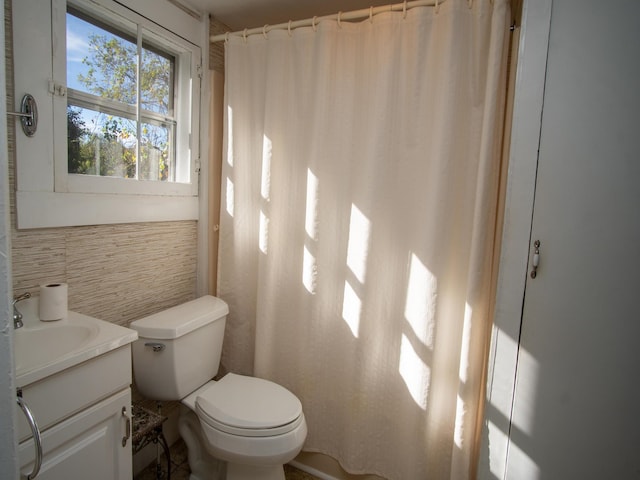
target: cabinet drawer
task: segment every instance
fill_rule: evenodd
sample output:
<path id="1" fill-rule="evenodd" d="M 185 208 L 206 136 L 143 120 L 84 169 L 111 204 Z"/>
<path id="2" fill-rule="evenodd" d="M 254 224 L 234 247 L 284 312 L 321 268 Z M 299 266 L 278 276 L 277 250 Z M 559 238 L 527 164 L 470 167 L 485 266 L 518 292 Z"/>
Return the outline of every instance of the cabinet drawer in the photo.
<path id="1" fill-rule="evenodd" d="M 31 410 L 41 432 L 76 413 L 117 392 L 130 387 L 131 383 L 131 359 L 130 344 L 117 349 L 23 387 L 22 391 L 23 399 Z M 32 436 L 31 431 L 23 414 L 16 405 L 16 418 L 18 418 L 18 431 L 19 443 Z"/>

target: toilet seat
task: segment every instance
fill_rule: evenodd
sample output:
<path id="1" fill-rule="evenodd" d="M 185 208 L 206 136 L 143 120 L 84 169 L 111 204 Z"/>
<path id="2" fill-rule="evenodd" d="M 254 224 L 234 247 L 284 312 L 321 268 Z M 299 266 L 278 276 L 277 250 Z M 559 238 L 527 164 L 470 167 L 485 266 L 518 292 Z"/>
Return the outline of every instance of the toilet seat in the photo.
<path id="1" fill-rule="evenodd" d="M 215 429 L 234 435 L 250 437 L 265 437 L 281 435 L 296 429 L 304 420 L 301 403 L 297 397 L 283 387 L 267 380 L 230 373 L 217 382 L 213 382 L 205 389 L 198 391 L 195 401 L 195 410 L 200 420 Z"/>

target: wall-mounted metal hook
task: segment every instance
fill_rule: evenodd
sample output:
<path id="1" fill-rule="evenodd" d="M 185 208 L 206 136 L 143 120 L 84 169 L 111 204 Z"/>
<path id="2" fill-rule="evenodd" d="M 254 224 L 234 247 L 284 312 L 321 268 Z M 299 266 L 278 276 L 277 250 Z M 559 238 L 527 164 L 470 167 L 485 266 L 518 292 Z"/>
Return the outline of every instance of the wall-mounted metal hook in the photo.
<path id="1" fill-rule="evenodd" d="M 35 133 L 37 129 L 38 118 L 37 105 L 34 97 L 29 94 L 25 94 L 22 99 L 21 103 L 20 112 L 7 112 L 7 115 L 20 117 L 23 132 L 29 137 L 32 137 Z"/>

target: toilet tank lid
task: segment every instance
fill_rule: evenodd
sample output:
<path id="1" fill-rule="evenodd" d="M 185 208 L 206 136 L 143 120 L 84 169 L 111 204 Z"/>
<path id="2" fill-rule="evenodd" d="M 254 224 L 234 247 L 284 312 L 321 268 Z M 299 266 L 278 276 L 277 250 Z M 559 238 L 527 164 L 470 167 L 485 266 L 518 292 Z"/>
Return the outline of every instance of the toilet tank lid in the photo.
<path id="1" fill-rule="evenodd" d="M 207 295 L 197 299 L 175 306 L 152 315 L 142 318 L 131 323 L 130 327 L 138 332 L 139 337 L 151 339 L 175 339 L 220 318 L 228 314 L 228 306 L 222 299 Z"/>

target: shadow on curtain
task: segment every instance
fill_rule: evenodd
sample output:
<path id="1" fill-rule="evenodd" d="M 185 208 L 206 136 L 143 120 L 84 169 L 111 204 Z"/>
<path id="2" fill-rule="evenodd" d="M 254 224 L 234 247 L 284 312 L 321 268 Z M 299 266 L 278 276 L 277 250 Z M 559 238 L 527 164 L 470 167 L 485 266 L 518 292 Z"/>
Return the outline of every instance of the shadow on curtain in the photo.
<path id="1" fill-rule="evenodd" d="M 231 37 L 226 46 L 226 112 L 218 294 L 230 304 L 222 362 L 227 370 L 271 379 L 290 389 L 301 399 L 310 430 L 304 450 L 331 454 L 351 473 L 373 473 L 389 479 L 468 478 L 474 461 L 476 430 L 490 320 L 488 314 L 503 115 L 509 6 L 506 0 L 448 0 L 437 8 L 419 7 L 404 13 L 385 13 L 357 24 L 327 21 L 291 32 L 274 30 L 266 36 Z"/>

